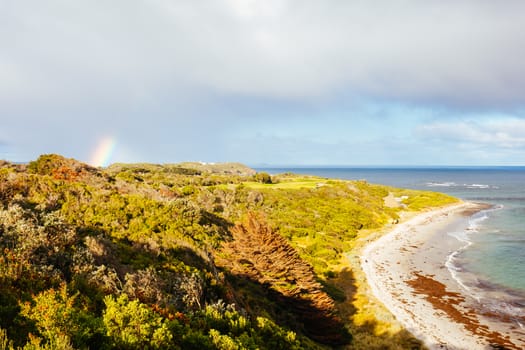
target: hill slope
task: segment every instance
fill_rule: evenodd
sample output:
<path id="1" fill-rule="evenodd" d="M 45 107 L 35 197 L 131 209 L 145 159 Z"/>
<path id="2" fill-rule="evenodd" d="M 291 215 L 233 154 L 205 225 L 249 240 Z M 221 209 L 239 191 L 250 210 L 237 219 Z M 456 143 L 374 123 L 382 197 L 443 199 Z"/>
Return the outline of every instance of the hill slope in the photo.
<path id="1" fill-rule="evenodd" d="M 375 335 L 374 327 L 355 327 L 345 311 L 353 301 L 345 285 L 351 278 L 350 271 L 341 269 L 342 254 L 351 251 L 356 235 L 397 220 L 401 211 L 454 202 L 453 198 L 434 193 L 399 190 L 367 183 L 285 175 L 269 179 L 237 165 L 226 173 L 232 167 L 195 168 L 195 163 L 174 165 L 120 164 L 104 169 L 97 169 L 57 155 L 45 155 L 28 165 L 0 164 L 0 340 L 4 348 L 103 349 L 243 349 L 312 349 L 339 346 L 359 348 L 362 334 L 378 339 L 378 347 L 396 348 L 412 338 Z M 392 205 L 392 197 L 405 199 L 399 206 Z"/>

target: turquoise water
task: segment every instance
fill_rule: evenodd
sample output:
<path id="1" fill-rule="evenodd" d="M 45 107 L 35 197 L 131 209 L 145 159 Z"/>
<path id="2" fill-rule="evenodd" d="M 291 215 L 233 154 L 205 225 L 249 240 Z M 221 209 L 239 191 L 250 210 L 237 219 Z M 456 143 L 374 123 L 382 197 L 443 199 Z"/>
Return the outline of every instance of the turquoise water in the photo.
<path id="1" fill-rule="evenodd" d="M 464 251 L 461 262 L 467 270 L 474 272 L 483 280 L 521 291 L 525 293 L 525 219 L 523 203 L 516 203 L 505 201 L 502 208 L 488 213 L 488 218 L 482 222 L 476 233 L 468 236 L 473 245 Z"/>
<path id="2" fill-rule="evenodd" d="M 354 179 L 364 179 L 371 183 L 378 183 L 398 187 L 429 190 L 447 193 L 466 200 L 492 204 L 492 208 L 479 213 L 470 218 L 470 224 L 463 231 L 450 233 L 465 243 L 462 248 L 449 257 L 450 269 L 457 278 L 470 282 L 471 291 L 479 294 L 478 299 L 498 298 L 502 301 L 495 304 L 499 308 L 507 309 L 510 314 L 525 315 L 525 167 L 485 167 L 463 168 L 449 168 L 276 168 L 258 169 L 274 174 L 288 172 L 316 175 L 329 178 Z"/>

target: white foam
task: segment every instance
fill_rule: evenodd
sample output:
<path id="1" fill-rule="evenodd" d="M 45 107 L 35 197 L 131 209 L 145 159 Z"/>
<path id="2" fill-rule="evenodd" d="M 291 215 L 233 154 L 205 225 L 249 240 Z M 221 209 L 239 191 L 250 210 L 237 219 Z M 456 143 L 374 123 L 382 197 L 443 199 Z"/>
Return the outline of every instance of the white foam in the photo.
<path id="1" fill-rule="evenodd" d="M 469 218 L 469 226 L 466 230 L 473 231 L 477 231 L 477 230 L 481 225 L 481 223 L 489 218 L 489 213 L 503 208 L 503 205 L 496 205 L 494 207 L 480 211 Z"/>
<path id="2" fill-rule="evenodd" d="M 480 303 L 481 297 L 474 292 L 459 275 L 463 270 L 454 263 L 460 253 L 464 251 L 474 244 L 473 243 L 470 238 L 470 234 L 477 233 L 482 222 L 489 218 L 487 211 L 489 210 L 484 210 L 475 214 L 469 218 L 467 227 L 465 230 L 449 232 L 448 235 L 455 238 L 459 241 L 465 244 L 455 251 L 448 255 L 445 264 L 446 267 L 449 271 L 452 277 L 465 292 Z"/>
<path id="3" fill-rule="evenodd" d="M 462 187 L 470 189 L 497 189 L 500 187 L 496 186 L 493 186 L 486 184 L 471 183 L 471 184 L 467 183 L 459 184 L 452 181 L 446 181 L 442 182 L 428 182 L 424 184 L 428 187 Z"/>
<path id="4" fill-rule="evenodd" d="M 486 189 L 490 188 L 490 185 L 480 184 L 467 184 L 464 186 L 470 189 Z"/>
<path id="5" fill-rule="evenodd" d="M 503 208 L 502 204 L 497 206 L 478 212 L 469 218 L 468 225 L 466 230 L 449 232 L 448 235 L 465 244 L 455 251 L 448 255 L 445 264 L 452 277 L 465 292 L 480 303 L 481 303 L 484 298 L 484 294 L 482 290 L 475 288 L 479 281 L 475 275 L 466 272 L 460 267 L 456 263 L 459 255 L 474 244 L 470 237 L 473 234 L 478 233 L 483 221 L 489 219 L 489 213 Z M 503 311 L 508 314 L 515 315 L 519 312 L 523 312 L 524 311 L 504 302 L 500 302 L 492 311 Z"/>
<path id="6" fill-rule="evenodd" d="M 480 303 L 480 297 L 473 293 L 472 289 L 468 287 L 464 281 L 460 278 L 459 273 L 464 271 L 454 263 L 458 255 L 473 244 L 472 242 L 465 238 L 467 235 L 461 235 L 461 233 L 449 233 L 449 235 L 457 239 L 462 242 L 465 242 L 466 244 L 457 250 L 448 255 L 445 263 L 445 267 L 447 268 L 450 273 L 452 277 L 464 291 L 474 298 Z"/>
<path id="7" fill-rule="evenodd" d="M 429 187 L 452 187 L 459 186 L 454 182 L 429 182 L 425 184 Z"/>

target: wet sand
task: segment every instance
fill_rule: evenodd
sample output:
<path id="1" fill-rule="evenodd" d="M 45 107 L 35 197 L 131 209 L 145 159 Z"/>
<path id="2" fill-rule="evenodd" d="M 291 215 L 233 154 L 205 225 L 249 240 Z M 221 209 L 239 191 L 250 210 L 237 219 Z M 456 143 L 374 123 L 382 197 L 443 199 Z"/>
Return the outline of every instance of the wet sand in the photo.
<path id="1" fill-rule="evenodd" d="M 525 333 L 512 322 L 486 312 L 479 301 L 470 296 L 466 291 L 452 276 L 445 265 L 448 255 L 465 245 L 447 233 L 467 228 L 469 216 L 485 208 L 486 204 L 462 203 L 429 212 L 425 212 L 395 226 L 393 230 L 366 246 L 362 251 L 361 264 L 373 293 L 396 317 L 403 325 L 431 349 L 525 349 Z"/>

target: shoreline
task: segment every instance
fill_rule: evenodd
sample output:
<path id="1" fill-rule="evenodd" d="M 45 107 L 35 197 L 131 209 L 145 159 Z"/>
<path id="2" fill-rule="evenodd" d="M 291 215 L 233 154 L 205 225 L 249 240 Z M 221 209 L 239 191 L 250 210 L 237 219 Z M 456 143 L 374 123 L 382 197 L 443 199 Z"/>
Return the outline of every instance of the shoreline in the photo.
<path id="1" fill-rule="evenodd" d="M 479 302 L 467 294 L 445 265 L 449 255 L 465 245 L 447 233 L 466 228 L 470 215 L 487 208 L 481 204 L 464 202 L 457 204 L 421 213 L 397 225 L 376 240 L 364 246 L 361 252 L 360 263 L 372 292 L 407 330 L 419 339 L 430 349 L 494 349 L 494 345 L 503 346 L 508 349 L 517 349 L 525 347 L 525 338 L 519 329 L 514 332 L 512 326 L 485 313 L 480 308 Z"/>

